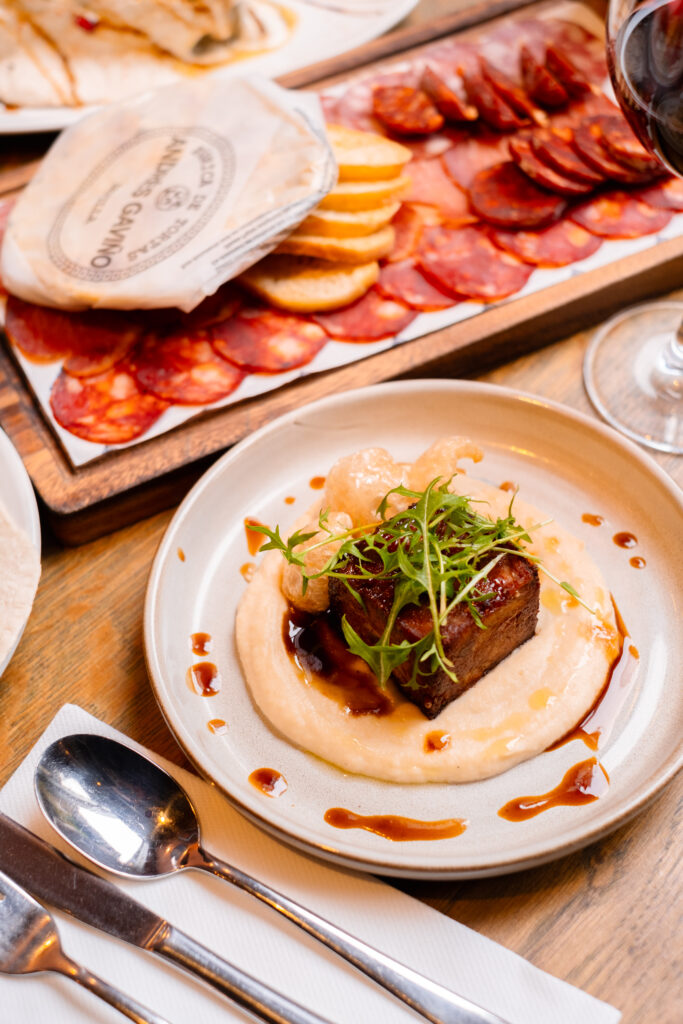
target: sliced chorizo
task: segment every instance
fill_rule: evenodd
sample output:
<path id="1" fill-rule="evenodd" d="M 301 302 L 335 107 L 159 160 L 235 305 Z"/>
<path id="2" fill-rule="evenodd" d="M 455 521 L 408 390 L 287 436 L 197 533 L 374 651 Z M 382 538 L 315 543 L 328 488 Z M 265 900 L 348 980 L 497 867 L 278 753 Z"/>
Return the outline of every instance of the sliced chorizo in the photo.
<path id="1" fill-rule="evenodd" d="M 328 313 L 314 314 L 313 318 L 329 336 L 337 340 L 360 343 L 379 340 L 397 335 L 415 319 L 416 312 L 408 307 L 405 303 L 385 298 L 375 285 L 363 297 L 346 307 Z"/>
<path id="2" fill-rule="evenodd" d="M 638 193 L 639 197 L 650 205 L 662 209 L 683 212 L 683 178 L 669 178 L 665 180 L 645 189 L 641 189 Z"/>
<path id="3" fill-rule="evenodd" d="M 494 129 L 503 132 L 509 132 L 514 131 L 528 123 L 527 119 L 519 117 L 517 113 L 505 102 L 485 79 L 481 73 L 460 69 L 461 75 L 468 101 L 478 109 L 481 119 Z"/>
<path id="4" fill-rule="evenodd" d="M 498 164 L 508 158 L 507 138 L 489 130 L 485 129 L 462 139 L 456 143 L 441 157 L 441 161 L 449 177 L 460 187 L 468 189 L 473 180 L 480 171 Z"/>
<path id="5" fill-rule="evenodd" d="M 604 130 L 600 140 L 609 155 L 617 161 L 636 173 L 658 175 L 661 171 L 661 164 L 638 140 L 625 119 L 615 117 L 608 130 Z"/>
<path id="6" fill-rule="evenodd" d="M 436 311 L 451 307 L 457 303 L 457 298 L 444 292 L 429 281 L 410 258 L 399 262 L 389 263 L 382 267 L 376 287 L 385 298 L 399 301 L 420 312 Z"/>
<path id="7" fill-rule="evenodd" d="M 327 341 L 325 332 L 308 318 L 264 308 L 243 310 L 228 320 L 213 326 L 209 332 L 212 344 L 217 354 L 241 370 L 256 373 L 279 373 L 298 368 L 311 362 Z"/>
<path id="8" fill-rule="evenodd" d="M 508 297 L 521 289 L 526 283 L 532 271 L 532 267 L 497 248 L 489 238 L 487 230 L 480 225 L 454 229 L 443 226 L 425 229 L 417 253 L 417 265 L 427 278 L 441 289 L 458 297 L 485 302 L 491 302 Z"/>
<path id="9" fill-rule="evenodd" d="M 28 360 L 38 363 L 46 363 L 63 360 L 64 369 L 72 375 L 85 377 L 98 375 L 120 362 L 132 348 L 142 331 L 142 325 L 126 314 L 107 310 L 72 312 L 45 307 L 23 301 L 15 296 L 10 296 L 7 302 L 5 330 L 10 340 Z"/>
<path id="10" fill-rule="evenodd" d="M 480 58 L 480 69 L 484 78 L 499 96 L 520 118 L 532 121 L 542 126 L 547 123 L 547 115 L 532 102 L 526 92 L 501 70 L 495 67 L 483 58 Z"/>
<path id="11" fill-rule="evenodd" d="M 606 180 L 605 175 L 599 172 L 587 164 L 572 146 L 573 132 L 569 125 L 534 131 L 530 139 L 533 151 L 542 161 L 572 180 L 597 187 Z"/>
<path id="12" fill-rule="evenodd" d="M 444 117 L 432 102 L 428 95 L 420 89 L 416 89 L 409 86 L 375 86 L 372 96 L 372 105 L 373 111 L 378 120 L 391 131 L 400 135 L 428 135 L 438 131 L 444 124 Z"/>
<path id="13" fill-rule="evenodd" d="M 465 102 L 429 65 L 423 72 L 420 82 L 421 89 L 428 95 L 432 102 L 448 121 L 461 122 L 471 122 L 478 118 L 478 111 L 476 107 Z"/>
<path id="14" fill-rule="evenodd" d="M 445 170 L 441 162 L 436 160 L 412 160 L 408 170 L 411 181 L 409 188 L 402 197 L 405 202 L 435 207 L 446 221 L 456 224 L 472 223 L 476 219 L 470 210 L 467 196 L 464 190 L 454 183 Z"/>
<path id="15" fill-rule="evenodd" d="M 534 152 L 528 137 L 519 136 L 510 140 L 509 146 L 510 154 L 517 165 L 530 179 L 543 188 L 563 196 L 573 197 L 586 195 L 593 190 L 593 185 L 577 182 L 565 176 L 539 159 Z"/>
<path id="16" fill-rule="evenodd" d="M 495 230 L 491 232 L 491 238 L 498 247 L 535 266 L 550 268 L 561 267 L 587 258 L 599 249 L 602 243 L 600 239 L 572 221 L 564 218 L 550 226 L 536 231 L 511 231 Z"/>
<path id="17" fill-rule="evenodd" d="M 478 173 L 470 187 L 470 202 L 474 210 L 485 222 L 497 227 L 510 228 L 540 228 L 557 221 L 566 208 L 566 199 L 539 188 L 510 160 Z"/>
<path id="18" fill-rule="evenodd" d="M 603 193 L 572 209 L 569 215 L 571 219 L 596 236 L 611 239 L 623 239 L 636 238 L 659 232 L 667 225 L 673 214 L 670 210 L 652 207 L 637 195 L 619 190 Z"/>
<path id="19" fill-rule="evenodd" d="M 579 97 L 592 90 L 592 86 L 575 66 L 555 45 L 549 45 L 546 50 L 546 66 L 549 71 L 562 85 L 570 96 Z"/>
<path id="20" fill-rule="evenodd" d="M 156 332 L 146 334 L 129 357 L 129 367 L 140 386 L 160 398 L 178 405 L 203 405 L 218 401 L 232 394 L 243 380 L 245 373 L 218 355 L 211 345 L 205 331 L 192 331 L 181 328 L 164 334 Z"/>
<path id="21" fill-rule="evenodd" d="M 651 180 L 651 176 L 638 173 L 618 162 L 610 155 L 602 141 L 605 134 L 609 132 L 614 123 L 619 124 L 621 118 L 611 115 L 600 114 L 580 120 L 573 132 L 572 145 L 584 161 L 607 178 L 611 178 L 622 184 L 638 184 Z"/>
<path id="22" fill-rule="evenodd" d="M 168 403 L 151 394 L 142 391 L 134 377 L 124 369 L 113 368 L 103 373 L 86 378 L 75 377 L 62 370 L 52 386 L 50 397 L 50 406 L 56 420 L 64 429 L 85 440 L 104 445 L 124 444 L 134 440 L 144 434 L 168 407 Z"/>
<path id="23" fill-rule="evenodd" d="M 567 91 L 545 66 L 538 60 L 527 46 L 523 45 L 520 52 L 521 71 L 524 87 L 531 98 L 542 107 L 553 109 L 565 106 L 569 101 L 569 95 Z"/>
<path id="24" fill-rule="evenodd" d="M 395 236 L 393 248 L 385 259 L 387 263 L 402 261 L 411 256 L 416 249 L 422 231 L 425 226 L 441 223 L 442 218 L 437 209 L 423 206 L 414 207 L 404 202 L 391 222 L 394 228 Z"/>

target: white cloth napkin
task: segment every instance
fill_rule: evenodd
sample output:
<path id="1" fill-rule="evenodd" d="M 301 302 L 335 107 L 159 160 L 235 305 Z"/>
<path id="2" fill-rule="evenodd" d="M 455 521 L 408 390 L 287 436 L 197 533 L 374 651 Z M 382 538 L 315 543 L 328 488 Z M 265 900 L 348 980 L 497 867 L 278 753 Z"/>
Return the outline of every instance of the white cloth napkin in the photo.
<path id="1" fill-rule="evenodd" d="M 205 848 L 275 887 L 383 951 L 516 1024 L 617 1024 L 620 1011 L 549 975 L 499 945 L 374 878 L 331 867 L 294 851 L 263 833 L 240 816 L 214 787 L 155 756 L 185 787 L 199 812 Z M 273 911 L 226 883 L 193 870 L 155 882 L 115 881 L 122 889 L 222 956 L 336 1024 L 414 1024 L 421 1018 Z M 166 1017 L 173 1024 L 223 1024 L 230 1021 L 242 1024 L 247 1018 L 219 994 L 147 953 L 104 935 L 59 913 L 55 913 L 63 946 L 71 956 Z M 124 1018 L 65 978 L 45 975 L 28 978 L 0 977 L 0 1019 L 33 1024 L 114 1024 Z M 0 809 L 59 848 L 69 850 L 43 818 L 34 796 L 33 775 L 42 750 L 56 738 L 75 732 L 94 732 L 134 743 L 76 706 L 67 705 L 58 713 L 32 751 L 0 793 Z"/>

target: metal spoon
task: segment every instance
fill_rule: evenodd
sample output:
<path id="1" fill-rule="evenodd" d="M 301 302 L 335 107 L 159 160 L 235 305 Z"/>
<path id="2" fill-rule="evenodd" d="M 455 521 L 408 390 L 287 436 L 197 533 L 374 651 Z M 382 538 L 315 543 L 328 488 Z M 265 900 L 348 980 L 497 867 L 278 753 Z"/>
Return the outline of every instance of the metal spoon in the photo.
<path id="1" fill-rule="evenodd" d="M 0 973 L 11 975 L 51 972 L 63 974 L 121 1012 L 124 1016 L 140 1024 L 169 1024 L 166 1019 L 146 1008 L 93 974 L 63 953 L 55 921 L 49 912 L 23 889 L 0 871 Z"/>
<path id="2" fill-rule="evenodd" d="M 39 804 L 52 825 L 66 841 L 96 864 L 121 876 L 144 878 L 159 877 L 187 867 L 205 870 L 247 891 L 317 939 L 435 1024 L 507 1024 L 503 1019 L 392 959 L 239 869 L 209 854 L 201 847 L 198 818 L 189 798 L 176 780 L 149 759 L 117 741 L 94 734 L 70 735 L 52 743 L 44 752 L 36 770 L 35 783 Z"/>

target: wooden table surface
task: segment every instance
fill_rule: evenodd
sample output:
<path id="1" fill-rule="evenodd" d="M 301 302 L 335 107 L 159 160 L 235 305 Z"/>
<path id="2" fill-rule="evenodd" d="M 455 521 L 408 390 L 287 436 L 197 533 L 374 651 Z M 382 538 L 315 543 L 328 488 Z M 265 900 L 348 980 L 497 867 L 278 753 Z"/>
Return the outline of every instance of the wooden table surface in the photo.
<path id="1" fill-rule="evenodd" d="M 604 840 L 547 866 L 500 878 L 457 882 L 402 882 L 400 888 L 515 951 L 539 967 L 619 1007 L 625 1024 L 679 1024 L 683 1016 L 677 943 L 681 900 L 680 846 L 676 847 L 677 808 L 681 807 L 681 779 L 676 780 L 648 809 Z M 163 720 L 149 686 L 143 658 L 142 615 L 145 587 L 152 559 L 173 511 L 167 511 L 77 549 L 63 549 L 46 530 L 43 547 L 43 572 L 34 608 L 23 639 L 0 684 L 0 745 L 5 752 L 0 770 L 0 786 L 10 777 L 60 706 L 74 702 L 158 753 L 189 768 Z M 589 334 L 584 332 L 483 375 L 480 379 L 527 390 L 591 413 L 581 381 L 581 362 Z M 423 0 L 409 18 L 413 24 L 466 4 Z M 682 485 L 683 459 L 661 455 L 655 459 Z M 16 144 L 17 161 L 35 156 L 36 140 Z"/>

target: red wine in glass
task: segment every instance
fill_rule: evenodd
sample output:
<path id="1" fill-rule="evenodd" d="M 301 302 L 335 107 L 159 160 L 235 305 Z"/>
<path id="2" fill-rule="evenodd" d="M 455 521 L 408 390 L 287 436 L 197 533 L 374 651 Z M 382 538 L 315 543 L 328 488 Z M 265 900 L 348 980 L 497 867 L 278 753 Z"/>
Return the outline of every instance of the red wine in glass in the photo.
<path id="1" fill-rule="evenodd" d="M 634 130 L 643 143 L 675 174 L 683 177 L 683 0 L 645 0 L 645 2 L 613 4 L 612 11 L 618 10 L 621 22 L 614 33 L 610 32 L 608 53 L 613 84 L 620 103 Z"/>
<path id="2" fill-rule="evenodd" d="M 584 359 L 584 382 L 593 406 L 607 422 L 637 442 L 660 451 L 683 454 L 683 302 L 667 301 L 650 303 L 621 312 L 605 323 L 595 334 Z M 607 51 L 611 80 L 620 104 L 638 138 L 669 171 L 683 179 L 683 0 L 609 0 L 607 23 Z"/>

